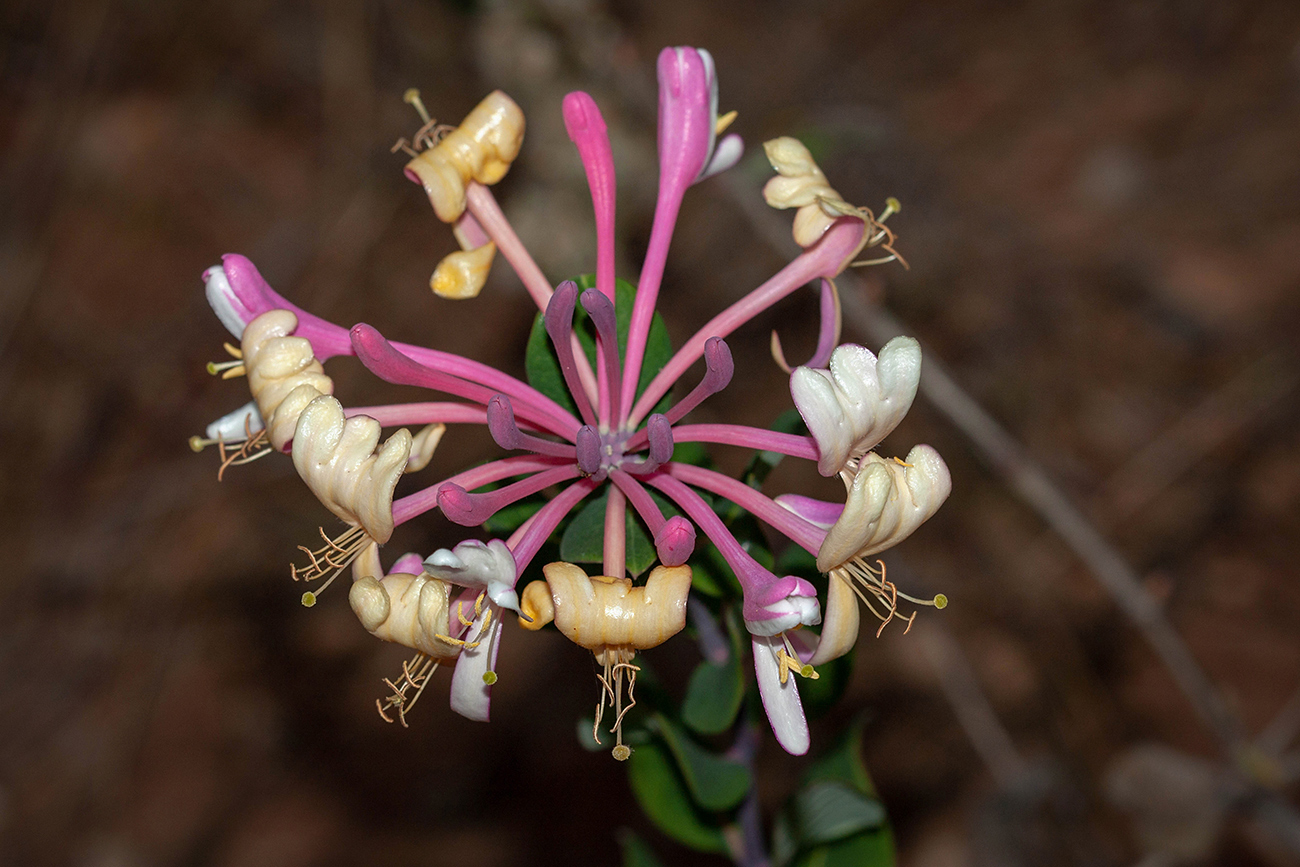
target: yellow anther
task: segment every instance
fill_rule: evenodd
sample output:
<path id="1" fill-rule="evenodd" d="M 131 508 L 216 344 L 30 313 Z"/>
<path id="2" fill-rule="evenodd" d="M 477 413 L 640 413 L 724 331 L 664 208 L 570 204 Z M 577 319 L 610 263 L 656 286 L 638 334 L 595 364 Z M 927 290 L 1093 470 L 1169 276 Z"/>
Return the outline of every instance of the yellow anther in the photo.
<path id="1" fill-rule="evenodd" d="M 473 625 L 473 619 L 467 619 L 463 613 L 464 602 L 457 602 L 457 617 L 460 623 L 465 626 L 468 627 Z"/>
<path id="2" fill-rule="evenodd" d="M 738 111 L 732 110 L 718 117 L 715 124 L 715 136 L 721 135 L 735 120 L 738 115 Z"/>
<path id="3" fill-rule="evenodd" d="M 435 637 L 439 640 L 454 646 L 471 649 L 478 647 L 481 642 L 472 642 L 452 637 L 448 635 L 438 634 Z"/>
<path id="4" fill-rule="evenodd" d="M 413 87 L 407 89 L 403 95 L 403 101 L 413 107 L 417 112 L 425 124 L 431 123 L 431 118 L 423 103 L 418 89 Z"/>
<path id="5" fill-rule="evenodd" d="M 909 468 L 915 465 L 906 462 L 900 458 L 895 456 L 893 459 L 896 464 L 900 466 Z"/>
<path id="6" fill-rule="evenodd" d="M 783 685 L 787 682 L 789 676 L 792 672 L 804 678 L 814 680 L 819 679 L 820 675 L 811 664 L 802 663 L 784 648 L 777 650 L 776 656 L 780 669 L 780 680 Z"/>
<path id="7" fill-rule="evenodd" d="M 243 361 L 239 359 L 219 363 L 215 362 L 208 362 L 206 366 L 206 371 L 213 376 L 221 374 L 222 379 L 230 379 L 245 375 L 246 369 Z"/>

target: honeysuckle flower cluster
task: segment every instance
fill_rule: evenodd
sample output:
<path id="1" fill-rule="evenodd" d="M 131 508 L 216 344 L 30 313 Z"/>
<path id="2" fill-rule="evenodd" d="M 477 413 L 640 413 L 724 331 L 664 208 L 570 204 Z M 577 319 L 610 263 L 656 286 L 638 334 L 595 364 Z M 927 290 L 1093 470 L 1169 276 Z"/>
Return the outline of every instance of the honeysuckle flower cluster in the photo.
<path id="1" fill-rule="evenodd" d="M 289 453 L 299 476 L 346 528 L 304 553 L 292 576 L 310 585 L 302 600 L 309 607 L 336 577 L 351 568 L 350 606 L 367 632 L 414 651 L 379 712 L 404 719 L 440 665 L 451 665 L 450 706 L 468 718 L 487 721 L 507 611 L 528 631 L 551 624 L 593 654 L 603 669 L 596 727 L 607 704 L 613 707 L 616 758 L 627 758 L 621 723 L 635 700 L 636 655 L 683 630 L 700 532 L 715 546 L 739 583 L 760 695 L 778 742 L 793 754 L 805 753 L 810 741 L 796 681 L 853 647 L 859 628 L 859 600 L 885 624 L 898 615 L 898 599 L 942 607 L 946 599 L 918 600 L 901 593 L 870 558 L 904 539 L 933 514 L 950 492 L 949 472 L 933 448 L 917 445 L 904 459 L 879 457 L 873 450 L 903 419 L 916 393 L 922 356 L 916 340 L 896 337 L 877 354 L 853 344 L 839 346 L 839 305 L 833 280 L 868 247 L 880 246 L 895 258 L 884 219 L 898 207 L 892 200 L 880 218 L 843 200 L 799 141 L 782 137 L 764 145 L 776 173 L 762 193 L 774 208 L 795 208 L 794 238 L 804 251 L 773 276 L 711 319 L 655 370 L 643 372 L 666 260 L 680 206 L 689 186 L 739 160 L 742 141 L 725 133 L 735 114 L 719 116 L 716 74 L 707 51 L 670 47 L 659 56 L 659 193 L 646 255 L 634 293 L 620 292 L 615 277 L 615 170 L 605 123 L 592 97 L 578 91 L 563 99 L 563 118 L 587 174 L 595 216 L 597 251 L 593 288 L 548 280 L 525 249 L 488 188 L 507 173 L 525 134 L 523 112 L 505 93 L 493 92 L 456 128 L 431 121 L 416 93 L 407 93 L 426 123 L 410 146 L 406 175 L 424 188 L 439 220 L 450 223 L 462 248 L 439 263 L 430 288 L 445 299 L 478 296 L 497 253 L 506 259 L 539 309 L 566 394 L 551 393 L 470 358 L 390 340 L 364 322 L 345 329 L 302 310 L 275 292 L 246 258 L 231 254 L 205 273 L 206 298 L 239 345 L 225 344 L 233 360 L 209 367 L 227 378 L 246 375 L 252 401 L 212 424 L 191 446 L 218 445 L 224 469 L 276 452 Z M 736 423 L 686 424 L 690 412 L 728 385 L 735 371 L 726 337 L 772 305 L 811 281 L 820 281 L 822 304 L 818 346 L 812 359 L 790 371 L 774 335 L 773 349 L 809 433 L 789 434 Z M 738 479 L 673 458 L 676 443 L 733 445 L 814 461 L 821 475 L 841 477 L 848 493 L 843 504 L 789 494 L 772 498 Z M 479 527 L 508 505 L 550 496 L 505 538 L 469 538 L 452 548 L 401 556 L 386 573 L 379 553 L 396 527 L 435 512 L 458 526 Z M 806 578 L 774 574 L 746 550 L 711 503 L 729 500 L 813 555 L 829 583 L 824 601 Z M 562 561 L 533 566 L 539 552 L 585 499 L 605 496 L 602 575 Z M 395 499 L 400 479 L 428 466 L 449 426 L 486 432 L 508 456 L 440 477 Z M 383 381 L 428 389 L 440 399 L 382 406 L 344 405 L 322 363 L 351 355 Z M 659 563 L 641 585 L 627 569 L 629 509 L 649 532 Z M 704 376 L 674 404 L 665 400 L 675 385 L 701 360 Z M 531 568 L 543 578 L 518 586 Z"/>

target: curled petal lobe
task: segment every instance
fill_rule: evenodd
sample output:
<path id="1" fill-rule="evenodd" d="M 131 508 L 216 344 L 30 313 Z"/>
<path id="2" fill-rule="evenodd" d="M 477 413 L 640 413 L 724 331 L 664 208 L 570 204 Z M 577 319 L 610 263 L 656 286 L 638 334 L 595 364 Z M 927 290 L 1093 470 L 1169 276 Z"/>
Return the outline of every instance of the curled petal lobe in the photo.
<path id="1" fill-rule="evenodd" d="M 495 184 L 505 175 L 520 149 L 524 132 L 524 116 L 518 105 L 501 91 L 494 91 L 474 108 L 458 128 L 442 138 L 437 145 L 424 151 L 407 164 L 408 177 L 422 184 L 439 219 L 450 224 L 460 217 L 466 206 L 466 187 L 471 181 L 487 185 Z"/>
<path id="2" fill-rule="evenodd" d="M 293 442 L 292 458 L 299 474 L 324 505 L 345 521 L 360 526 L 372 540 L 381 544 L 387 541 L 393 530 L 392 502 L 393 490 L 408 461 L 412 440 L 410 433 L 404 429 L 397 431 L 379 448 L 380 424 L 367 416 L 345 417 L 340 402 L 329 396 L 319 396 L 301 412 Z"/>
<path id="3" fill-rule="evenodd" d="M 413 436 L 411 449 L 405 472 L 410 473 L 424 469 L 432 459 L 433 455 L 446 431 L 446 424 L 434 423 L 425 426 Z"/>
<path id="4" fill-rule="evenodd" d="M 551 601 L 551 611 L 557 628 L 573 642 L 594 652 L 610 648 L 645 649 L 656 646 L 682 630 L 685 624 L 687 595 L 690 587 L 691 571 L 689 566 L 657 567 L 651 572 L 645 585 L 634 587 L 629 579 L 604 576 L 588 577 L 581 568 L 569 563 L 558 562 L 546 565 L 543 570 Z M 534 601 L 538 614 L 545 614 L 545 603 Z"/>
<path id="5" fill-rule="evenodd" d="M 440 297 L 455 300 L 461 300 L 476 297 L 484 286 L 496 252 L 496 244 L 490 241 L 478 247 L 451 253 L 441 260 L 430 280 L 430 289 Z"/>
<path id="6" fill-rule="evenodd" d="M 882 458 L 873 453 L 866 455 L 848 485 L 848 499 L 839 520 L 830 528 L 818 553 L 817 566 L 820 571 L 828 572 L 851 559 L 868 557 L 901 542 L 934 514 L 951 491 L 951 476 L 941 457 L 930 446 L 918 445 L 911 450 L 904 461 Z"/>
<path id="7" fill-rule="evenodd" d="M 844 469 L 849 460 L 859 457 L 872 449 L 894 429 L 910 409 L 919 383 L 921 356 L 919 344 L 913 338 L 897 337 L 886 343 L 878 358 L 866 348 L 852 344 L 841 345 L 831 354 L 829 369 L 798 368 L 792 373 L 790 386 L 793 400 L 818 446 L 820 456 L 818 468 L 822 475 L 831 476 Z"/>
<path id="8" fill-rule="evenodd" d="M 859 633 L 861 616 L 858 597 L 849 581 L 842 576 L 833 574 L 828 579 L 826 614 L 820 636 L 813 653 L 806 661 L 815 666 L 842 656 L 855 645 Z"/>
<path id="9" fill-rule="evenodd" d="M 515 588 L 516 578 L 516 562 L 508 546 L 502 540 L 494 539 L 485 542 L 470 539 L 460 543 L 452 549 L 439 549 L 424 560 L 424 568 L 428 573 L 453 584 L 485 592 L 496 605 L 516 612 L 520 610 Z"/>
<path id="10" fill-rule="evenodd" d="M 421 652 L 436 659 L 448 659 L 459 654 L 460 647 L 443 639 L 450 634 L 449 617 L 450 611 L 449 584 L 428 576 L 395 571 L 380 579 L 368 575 L 354 582 L 349 593 L 350 606 L 366 630 L 377 637 Z"/>
<path id="11" fill-rule="evenodd" d="M 312 344 L 305 338 L 290 336 L 299 323 L 296 314 L 286 310 L 272 310 L 255 317 L 242 332 L 241 349 L 250 389 L 261 417 L 267 424 L 272 444 L 282 451 L 293 437 L 299 414 L 311 400 L 320 395 L 333 393 L 332 380 L 324 374 L 322 365 L 313 355 Z"/>

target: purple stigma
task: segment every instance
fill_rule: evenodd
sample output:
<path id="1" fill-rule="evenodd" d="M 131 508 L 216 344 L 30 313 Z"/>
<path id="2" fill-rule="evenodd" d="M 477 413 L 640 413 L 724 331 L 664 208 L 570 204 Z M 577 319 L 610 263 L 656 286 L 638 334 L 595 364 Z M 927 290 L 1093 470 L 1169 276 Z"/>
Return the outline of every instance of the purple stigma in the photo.
<path id="1" fill-rule="evenodd" d="M 595 428 L 590 425 L 584 425 L 578 430 L 576 440 L 576 457 L 578 466 L 585 475 L 593 477 L 601 472 L 601 438 Z"/>

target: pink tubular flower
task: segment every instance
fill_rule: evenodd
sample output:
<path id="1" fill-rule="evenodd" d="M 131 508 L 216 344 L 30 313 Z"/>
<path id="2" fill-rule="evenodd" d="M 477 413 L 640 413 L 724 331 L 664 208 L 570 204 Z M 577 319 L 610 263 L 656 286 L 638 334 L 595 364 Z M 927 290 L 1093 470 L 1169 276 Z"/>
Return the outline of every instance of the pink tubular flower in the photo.
<path id="1" fill-rule="evenodd" d="M 602 702 L 614 705 L 615 756 L 627 758 L 621 727 L 634 702 L 635 655 L 683 629 L 698 537 L 715 546 L 740 587 L 731 600 L 751 637 L 759 693 L 779 744 L 793 754 L 807 751 L 810 736 L 794 676 L 816 679 L 815 665 L 844 653 L 857 638 L 857 596 L 883 602 L 887 622 L 901 593 L 865 560 L 909 535 L 938 508 L 951 486 L 946 467 L 927 446 L 891 463 L 871 452 L 906 414 L 917 388 L 921 349 L 911 338 L 896 338 L 875 355 L 860 346 L 839 346 L 839 300 L 832 281 L 863 248 L 893 240 L 871 211 L 845 204 L 799 143 L 783 138 L 765 146 L 778 176 L 764 190 L 770 204 L 797 209 L 795 233 L 803 252 L 756 288 L 733 301 L 667 358 L 651 336 L 671 240 L 683 199 L 690 186 L 738 162 L 741 139 L 724 133 L 736 114 L 719 115 L 717 73 L 707 50 L 676 46 L 659 54 L 659 181 L 654 220 L 634 294 L 616 279 L 615 169 L 605 122 L 592 96 L 577 91 L 563 99 L 563 118 L 587 175 L 595 217 L 597 250 L 592 288 L 546 277 L 518 238 L 491 191 L 520 152 L 524 112 L 502 92 L 490 94 L 458 127 L 435 127 L 417 96 L 408 96 L 427 122 L 408 151 L 407 175 L 423 187 L 439 219 L 451 224 L 463 250 L 444 259 L 431 283 L 440 298 L 471 298 L 483 290 L 491 259 L 500 253 L 539 308 L 545 347 L 529 344 L 529 382 L 458 354 L 391 341 L 369 324 L 336 325 L 300 309 L 276 293 L 248 259 L 232 254 L 203 274 L 207 298 L 222 325 L 239 341 L 230 361 L 209 367 L 227 378 L 247 374 L 253 401 L 213 423 L 192 446 L 218 445 L 225 468 L 276 451 L 289 452 L 301 479 L 348 529 L 307 554 L 294 579 L 327 583 L 352 566 L 351 605 L 367 632 L 415 651 L 379 713 L 395 710 L 402 721 L 439 663 L 455 661 L 450 706 L 469 719 L 487 721 L 507 610 L 531 630 L 552 622 L 570 639 L 593 651 L 604 667 Z M 791 373 L 791 393 L 810 434 L 784 433 L 733 423 L 687 423 L 691 412 L 731 383 L 736 367 L 725 338 L 809 282 L 821 287 L 821 322 L 814 358 Z M 773 499 L 746 482 L 673 457 L 677 443 L 735 446 L 814 461 L 823 475 L 841 474 L 848 490 L 846 505 L 790 495 Z M 737 538 L 718 501 L 728 501 L 818 558 L 818 568 L 832 577 L 825 605 L 805 577 L 774 574 Z M 434 512 L 458 526 L 506 526 L 505 538 L 469 539 L 422 559 L 407 554 L 384 576 L 378 552 L 400 526 Z M 438 393 L 421 402 L 357 406 L 337 398 L 323 364 L 349 356 L 383 381 Z M 405 490 L 401 477 L 423 471 L 448 428 L 454 437 L 468 425 L 505 452 L 493 460 Z M 571 563 L 533 563 L 559 530 L 585 529 L 603 569 L 594 578 Z M 650 565 L 636 560 L 651 544 L 660 562 L 643 584 L 633 583 Z M 699 360 L 703 375 L 667 398 Z M 529 570 L 547 577 L 518 592 L 518 581 Z M 303 598 L 314 605 L 322 585 Z"/>

